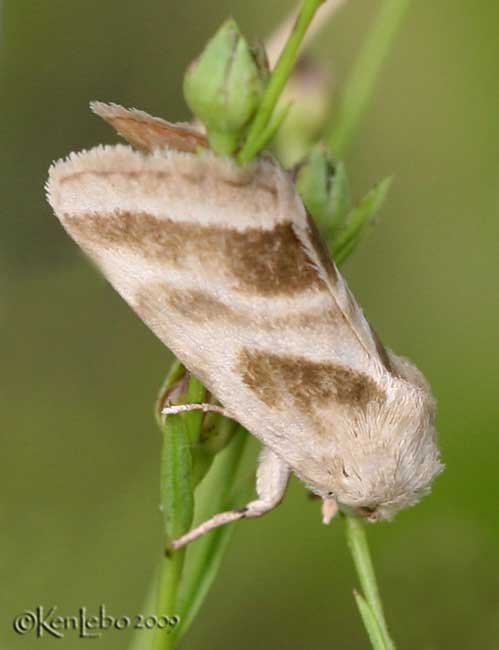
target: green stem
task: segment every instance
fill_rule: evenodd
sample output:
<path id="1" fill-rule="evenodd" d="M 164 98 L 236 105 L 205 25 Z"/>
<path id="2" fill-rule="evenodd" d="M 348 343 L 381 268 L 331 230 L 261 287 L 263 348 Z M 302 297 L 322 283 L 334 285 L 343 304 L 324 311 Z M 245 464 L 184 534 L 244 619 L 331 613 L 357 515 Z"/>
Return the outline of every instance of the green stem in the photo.
<path id="1" fill-rule="evenodd" d="M 376 81 L 381 67 L 387 56 L 394 41 L 403 19 L 409 8 L 411 0 L 384 0 L 381 8 L 362 47 L 345 87 L 332 130 L 328 138 L 328 148 L 337 159 L 342 159 L 350 145 L 368 105 Z"/>
<path id="2" fill-rule="evenodd" d="M 171 617 L 178 613 L 175 610 L 177 603 L 177 593 L 182 573 L 185 556 L 185 549 L 180 549 L 170 556 L 163 559 L 161 569 L 159 580 L 157 604 L 156 612 L 158 617 L 164 616 Z M 172 631 L 167 628 L 162 629 L 156 628 L 151 650 L 172 650 L 175 646 L 175 639 Z"/>
<path id="3" fill-rule="evenodd" d="M 252 160 L 258 152 L 261 133 L 266 129 L 283 89 L 295 66 L 298 56 L 298 52 L 307 30 L 316 12 L 325 0 L 304 0 L 302 8 L 291 34 L 287 41 L 275 67 L 271 75 L 258 110 L 249 130 L 247 138 L 238 156 L 239 163 L 244 164 Z"/>
<path id="4" fill-rule="evenodd" d="M 359 518 L 355 517 L 345 516 L 347 540 L 365 599 L 376 619 L 383 638 L 386 650 L 395 650 L 395 646 L 389 635 L 387 625 L 384 616 L 382 603 L 371 558 L 365 532 L 365 525 Z"/>

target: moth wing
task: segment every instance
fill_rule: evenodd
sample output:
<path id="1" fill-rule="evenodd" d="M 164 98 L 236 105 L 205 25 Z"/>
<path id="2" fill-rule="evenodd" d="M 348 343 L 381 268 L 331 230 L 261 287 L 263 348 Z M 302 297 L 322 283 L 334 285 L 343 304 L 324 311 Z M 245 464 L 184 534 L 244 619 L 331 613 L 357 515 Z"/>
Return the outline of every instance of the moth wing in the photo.
<path id="1" fill-rule="evenodd" d="M 189 123 L 172 123 L 158 117 L 154 117 L 141 110 L 133 109 L 127 109 L 117 104 L 112 103 L 108 104 L 96 101 L 90 104 L 91 110 L 114 128 L 118 134 L 134 146 L 145 151 L 152 151 L 159 148 L 164 148 L 193 153 L 199 148 L 208 148 L 208 143 L 206 137 Z"/>
<path id="2" fill-rule="evenodd" d="M 307 214 L 288 174 L 269 158 L 242 169 L 207 152 L 203 156 L 163 150 L 146 155 L 121 145 L 76 154 L 52 166 L 47 185 L 48 200 L 67 232 L 100 267 L 109 281 L 167 347 L 192 371 L 240 422 L 294 467 L 309 446 L 334 439 L 334 420 L 343 409 L 361 406 L 380 395 L 376 377 L 387 370 L 386 354 L 337 271 Z"/>

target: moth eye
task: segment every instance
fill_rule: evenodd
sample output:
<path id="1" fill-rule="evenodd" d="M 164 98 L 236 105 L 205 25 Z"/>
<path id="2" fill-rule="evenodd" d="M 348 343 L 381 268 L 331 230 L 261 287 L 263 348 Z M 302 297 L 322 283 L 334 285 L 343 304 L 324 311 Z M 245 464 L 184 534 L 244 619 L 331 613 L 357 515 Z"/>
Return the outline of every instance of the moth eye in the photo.
<path id="1" fill-rule="evenodd" d="M 328 493 L 327 491 L 327 496 L 329 497 L 333 497 L 334 495 L 335 494 L 331 491 L 329 491 Z"/>

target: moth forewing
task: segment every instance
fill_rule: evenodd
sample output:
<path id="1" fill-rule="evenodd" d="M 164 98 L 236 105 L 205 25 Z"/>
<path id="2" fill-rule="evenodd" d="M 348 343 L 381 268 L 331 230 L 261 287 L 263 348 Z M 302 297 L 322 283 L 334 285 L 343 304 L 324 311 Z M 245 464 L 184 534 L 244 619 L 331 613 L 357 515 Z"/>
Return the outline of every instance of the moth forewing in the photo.
<path id="1" fill-rule="evenodd" d="M 152 134 L 176 132 L 169 145 L 184 150 L 160 149 L 144 154 L 125 146 L 99 147 L 56 163 L 50 170 L 47 191 L 49 202 L 68 233 L 100 267 L 107 278 L 157 336 L 201 380 L 226 410 L 264 444 L 257 511 L 261 514 L 281 501 L 289 471 L 293 471 L 324 499 L 336 498 L 340 505 L 363 508 L 387 518 L 422 495 L 440 469 L 433 425 L 433 400 L 418 371 L 383 348 L 327 252 L 294 187 L 291 177 L 269 156 L 244 169 L 201 148 L 178 147 L 178 137 L 193 138 L 140 113 L 133 126 Z M 109 121 L 115 125 L 116 112 L 129 127 L 130 113 L 115 109 Z"/>

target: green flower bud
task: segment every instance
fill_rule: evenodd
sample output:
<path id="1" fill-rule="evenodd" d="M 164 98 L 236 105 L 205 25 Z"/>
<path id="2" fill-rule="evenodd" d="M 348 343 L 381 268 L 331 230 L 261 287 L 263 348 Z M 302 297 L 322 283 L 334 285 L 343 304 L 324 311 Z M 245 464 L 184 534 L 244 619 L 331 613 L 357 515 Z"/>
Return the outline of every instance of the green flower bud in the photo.
<path id="1" fill-rule="evenodd" d="M 318 145 L 312 149 L 308 156 L 298 168 L 296 175 L 296 185 L 308 211 L 317 223 L 327 239 L 331 238 L 335 231 L 343 224 L 351 206 L 347 178 L 344 165 L 340 162 L 332 164 L 326 152 L 322 146 Z"/>
<path id="2" fill-rule="evenodd" d="M 187 104 L 195 115 L 205 124 L 212 149 L 221 154 L 231 154 L 237 148 L 242 132 L 256 111 L 265 87 L 266 74 L 260 49 L 255 57 L 233 19 L 229 19 L 220 28 L 215 35 L 208 43 L 198 59 L 188 68 L 184 80 L 184 94 Z"/>
<path id="3" fill-rule="evenodd" d="M 296 185 L 307 209 L 316 222 L 331 250 L 336 263 L 341 264 L 350 254 L 369 230 L 387 195 L 391 182 L 391 178 L 386 178 L 369 191 L 358 204 L 352 207 L 344 164 L 340 162 L 332 164 L 324 148 L 319 145 L 314 147 L 307 157 L 295 172 Z"/>

